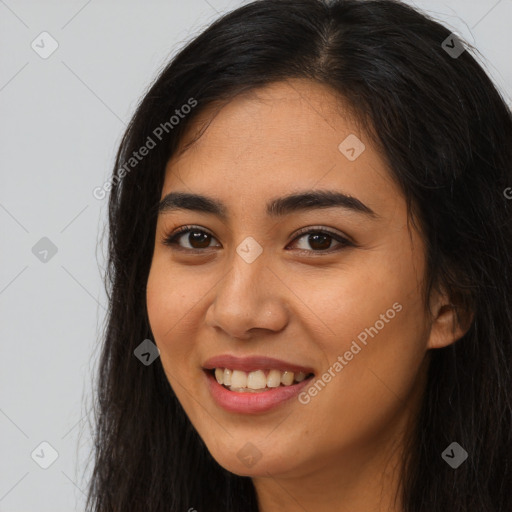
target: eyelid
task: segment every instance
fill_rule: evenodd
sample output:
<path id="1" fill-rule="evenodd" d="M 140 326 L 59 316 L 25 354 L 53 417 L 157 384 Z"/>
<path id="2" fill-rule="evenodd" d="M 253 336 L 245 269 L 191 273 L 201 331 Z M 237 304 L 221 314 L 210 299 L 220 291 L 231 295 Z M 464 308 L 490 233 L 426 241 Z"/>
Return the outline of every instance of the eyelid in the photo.
<path id="1" fill-rule="evenodd" d="M 331 235 L 331 236 L 341 238 L 347 241 L 347 242 L 355 244 L 355 242 L 347 235 L 332 228 L 327 227 L 319 225 L 314 225 L 312 226 L 308 226 L 300 229 L 294 233 L 292 241 L 294 241 L 298 236 L 309 233 L 314 232 L 320 232 Z"/>

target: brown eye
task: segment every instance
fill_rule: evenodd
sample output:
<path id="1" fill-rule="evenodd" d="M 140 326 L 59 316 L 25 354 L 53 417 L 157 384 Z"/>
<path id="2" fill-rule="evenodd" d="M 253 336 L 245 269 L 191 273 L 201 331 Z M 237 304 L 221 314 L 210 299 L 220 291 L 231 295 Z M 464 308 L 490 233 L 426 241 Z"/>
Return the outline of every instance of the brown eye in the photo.
<path id="1" fill-rule="evenodd" d="M 188 235 L 188 241 L 192 248 L 205 248 L 209 246 L 212 238 L 209 234 L 204 232 L 198 231 L 190 231 Z"/>
<path id="2" fill-rule="evenodd" d="M 332 238 L 330 235 L 324 234 L 309 234 L 308 237 L 308 242 L 310 246 L 314 249 L 323 250 L 329 249 L 331 244 Z"/>
<path id="3" fill-rule="evenodd" d="M 331 244 L 333 240 L 337 242 L 339 247 L 333 250 L 339 249 L 343 247 L 353 245 L 347 239 L 337 234 L 327 231 L 311 230 L 306 232 L 295 238 L 294 242 L 301 239 L 305 239 L 304 247 L 299 247 L 299 250 L 314 252 L 320 252 L 324 251 L 326 252 L 332 249 Z"/>
<path id="4" fill-rule="evenodd" d="M 178 249 L 187 251 L 199 251 L 210 248 L 215 247 L 211 245 L 212 240 L 216 240 L 213 235 L 201 229 L 191 226 L 184 226 L 177 231 L 163 238 L 162 244 Z M 301 239 L 305 239 L 306 241 L 303 247 L 299 247 L 299 250 L 312 253 L 333 252 L 347 246 L 355 245 L 341 235 L 329 231 L 316 229 L 316 230 L 309 229 L 309 231 L 303 231 L 300 235 L 295 238 L 294 243 Z M 332 248 L 332 241 L 338 242 L 338 247 Z M 182 243 L 185 239 L 185 245 Z"/>
<path id="5" fill-rule="evenodd" d="M 179 248 L 193 250 L 199 250 L 209 248 L 211 242 L 214 238 L 211 234 L 203 230 L 196 228 L 185 227 L 177 232 L 164 238 L 163 243 L 169 246 L 178 246 Z M 179 242 L 181 240 L 186 240 L 185 245 Z M 188 238 L 184 236 L 188 234 Z"/>

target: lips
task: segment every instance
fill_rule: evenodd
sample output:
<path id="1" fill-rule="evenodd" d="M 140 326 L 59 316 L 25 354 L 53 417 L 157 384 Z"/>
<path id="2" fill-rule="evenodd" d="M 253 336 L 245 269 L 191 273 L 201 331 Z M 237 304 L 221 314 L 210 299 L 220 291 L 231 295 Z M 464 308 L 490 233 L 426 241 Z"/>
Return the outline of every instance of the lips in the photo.
<path id="1" fill-rule="evenodd" d="M 225 410 L 231 413 L 252 414 L 260 414 L 287 403 L 291 403 L 291 399 L 297 396 L 304 387 L 308 385 L 314 375 L 313 368 L 291 362 L 264 356 L 239 357 L 231 355 L 220 355 L 211 358 L 204 362 L 203 369 L 208 389 L 215 403 Z M 273 380 L 276 373 L 282 380 L 278 382 Z M 229 388 L 224 380 L 229 375 L 230 384 Z M 294 375 L 301 381 L 293 380 Z M 253 376 L 257 381 L 250 382 Z M 263 383 L 265 375 L 268 379 Z M 214 370 L 218 375 L 214 376 Z M 224 377 L 219 376 L 222 372 Z"/>
<path id="2" fill-rule="evenodd" d="M 213 370 L 216 368 L 227 368 L 249 372 L 260 370 L 267 370 L 275 369 L 282 372 L 289 371 L 296 373 L 305 373 L 306 375 L 314 372 L 313 368 L 282 360 L 259 355 L 244 357 L 239 357 L 227 354 L 211 357 L 203 363 L 204 370 Z"/>

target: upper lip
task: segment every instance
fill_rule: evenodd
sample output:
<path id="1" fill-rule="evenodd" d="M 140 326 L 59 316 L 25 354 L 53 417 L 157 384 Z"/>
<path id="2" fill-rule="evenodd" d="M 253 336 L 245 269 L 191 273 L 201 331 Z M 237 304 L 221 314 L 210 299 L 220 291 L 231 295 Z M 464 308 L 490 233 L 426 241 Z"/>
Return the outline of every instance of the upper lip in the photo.
<path id="1" fill-rule="evenodd" d="M 226 368 L 234 370 L 240 370 L 248 372 L 266 369 L 276 369 L 282 371 L 292 371 L 296 373 L 301 372 L 306 374 L 314 373 L 312 368 L 277 359 L 264 356 L 255 355 L 246 357 L 239 357 L 228 354 L 211 357 L 202 364 L 204 369 Z"/>

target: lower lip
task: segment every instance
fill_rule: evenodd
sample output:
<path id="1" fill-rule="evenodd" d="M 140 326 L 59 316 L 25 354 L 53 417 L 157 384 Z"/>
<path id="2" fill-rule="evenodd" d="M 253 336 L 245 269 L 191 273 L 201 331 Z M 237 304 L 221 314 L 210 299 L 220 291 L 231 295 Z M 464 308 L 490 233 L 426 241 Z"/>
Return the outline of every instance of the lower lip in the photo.
<path id="1" fill-rule="evenodd" d="M 210 371 L 205 371 L 209 390 L 214 400 L 217 404 L 228 412 L 254 414 L 265 412 L 278 406 L 298 395 L 303 388 L 308 385 L 310 381 L 313 377 L 310 377 L 299 383 L 288 386 L 281 386 L 267 391 L 257 392 L 233 392 L 218 383 Z"/>

